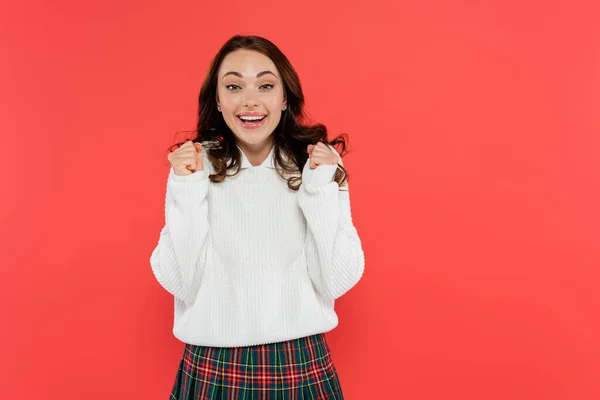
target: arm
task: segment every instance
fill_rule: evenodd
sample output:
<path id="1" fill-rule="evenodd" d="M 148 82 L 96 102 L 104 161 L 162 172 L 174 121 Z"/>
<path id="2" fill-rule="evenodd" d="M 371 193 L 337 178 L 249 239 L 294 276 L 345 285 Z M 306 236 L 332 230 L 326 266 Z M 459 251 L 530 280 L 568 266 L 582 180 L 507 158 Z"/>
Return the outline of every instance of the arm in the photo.
<path id="1" fill-rule="evenodd" d="M 314 169 L 310 169 L 308 160 L 304 167 L 302 174 L 302 183 L 298 197 L 299 204 L 307 221 L 308 228 L 307 247 L 308 271 L 315 288 L 325 297 L 332 299 L 339 298 L 356 284 L 362 276 L 364 271 L 364 254 L 357 231 L 353 224 L 352 220 L 348 187 L 347 183 L 341 187 L 333 179 L 338 165 L 321 165 Z"/>
<path id="2" fill-rule="evenodd" d="M 168 178 L 165 205 L 165 224 L 160 233 L 158 244 L 153 251 L 150 260 L 153 273 L 160 284 L 178 299 L 189 304 L 193 303 L 198 292 L 205 265 L 206 253 L 208 238 L 208 210 L 207 195 L 209 182 L 208 177 L 208 170 L 198 171 L 186 176 L 175 175 L 171 167 Z"/>

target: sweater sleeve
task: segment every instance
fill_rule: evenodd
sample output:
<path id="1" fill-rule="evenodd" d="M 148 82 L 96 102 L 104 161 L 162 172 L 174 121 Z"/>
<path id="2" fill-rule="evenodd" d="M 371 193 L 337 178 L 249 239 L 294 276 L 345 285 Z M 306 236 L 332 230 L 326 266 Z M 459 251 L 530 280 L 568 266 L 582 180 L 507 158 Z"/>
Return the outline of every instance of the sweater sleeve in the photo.
<path id="1" fill-rule="evenodd" d="M 209 229 L 207 195 L 209 182 L 207 170 L 198 171 L 186 176 L 177 176 L 171 167 L 168 177 L 165 204 L 165 224 L 160 233 L 157 245 L 151 255 L 150 262 L 153 273 L 160 284 L 176 298 L 188 304 L 192 304 L 198 292 L 205 265 Z"/>
<path id="2" fill-rule="evenodd" d="M 302 174 L 302 184 L 299 189 L 298 200 L 308 225 L 307 240 L 307 251 L 308 271 L 315 288 L 325 297 L 336 300 L 353 287 L 363 275 L 365 260 L 360 238 L 352 221 L 349 192 L 347 183 L 340 187 L 333 179 L 338 165 L 321 165 L 314 169 L 310 169 L 308 160 L 304 167 Z"/>

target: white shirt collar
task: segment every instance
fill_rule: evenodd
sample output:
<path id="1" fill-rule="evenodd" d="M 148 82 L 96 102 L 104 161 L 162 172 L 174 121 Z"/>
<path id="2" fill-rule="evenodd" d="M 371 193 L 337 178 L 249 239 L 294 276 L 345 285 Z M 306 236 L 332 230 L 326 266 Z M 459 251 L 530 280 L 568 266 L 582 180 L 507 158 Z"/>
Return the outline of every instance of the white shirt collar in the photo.
<path id="1" fill-rule="evenodd" d="M 273 145 L 270 152 L 267 157 L 260 165 L 260 166 L 264 166 L 270 168 L 275 168 L 273 160 L 274 147 Z M 255 167 L 250 163 L 245 154 L 239 145 L 236 146 L 240 149 L 241 157 L 241 166 L 242 170 L 244 168 Z"/>

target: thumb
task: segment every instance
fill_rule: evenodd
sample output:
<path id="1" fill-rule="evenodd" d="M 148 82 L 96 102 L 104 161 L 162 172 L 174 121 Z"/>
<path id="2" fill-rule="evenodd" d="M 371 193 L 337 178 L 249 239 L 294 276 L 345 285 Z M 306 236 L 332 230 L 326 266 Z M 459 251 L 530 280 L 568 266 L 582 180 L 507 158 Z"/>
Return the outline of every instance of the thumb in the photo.
<path id="1" fill-rule="evenodd" d="M 195 159 L 195 167 L 194 172 L 202 170 L 204 170 L 203 161 L 202 150 L 203 152 L 203 147 L 200 143 L 196 142 L 195 141 L 194 145 L 197 151 Z"/>
<path id="2" fill-rule="evenodd" d="M 314 147 L 315 146 L 311 144 L 307 146 L 307 150 L 309 154 L 309 156 L 310 156 Z"/>

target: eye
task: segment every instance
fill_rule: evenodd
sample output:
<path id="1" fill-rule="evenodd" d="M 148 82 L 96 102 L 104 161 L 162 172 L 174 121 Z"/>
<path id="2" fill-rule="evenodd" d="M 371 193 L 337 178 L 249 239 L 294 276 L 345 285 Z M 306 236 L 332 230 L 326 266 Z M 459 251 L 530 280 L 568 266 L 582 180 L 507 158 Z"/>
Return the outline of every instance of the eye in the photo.
<path id="1" fill-rule="evenodd" d="M 273 88 L 275 86 L 272 84 L 264 84 L 260 86 L 261 90 L 263 88 L 269 90 Z"/>
<path id="2" fill-rule="evenodd" d="M 240 86 L 239 86 L 235 84 L 229 84 L 231 85 L 226 85 L 226 88 L 230 90 L 233 90 L 240 89 Z"/>

